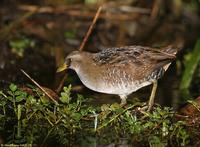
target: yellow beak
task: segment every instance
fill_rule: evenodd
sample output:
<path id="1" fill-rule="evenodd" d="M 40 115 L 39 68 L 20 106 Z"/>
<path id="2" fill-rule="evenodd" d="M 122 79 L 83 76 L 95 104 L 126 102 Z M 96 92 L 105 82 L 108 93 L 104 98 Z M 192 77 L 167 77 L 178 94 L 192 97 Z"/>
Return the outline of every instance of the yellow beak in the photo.
<path id="1" fill-rule="evenodd" d="M 68 67 L 66 63 L 65 63 L 59 67 L 58 68 L 56 72 L 60 72 L 66 70 L 67 68 Z"/>

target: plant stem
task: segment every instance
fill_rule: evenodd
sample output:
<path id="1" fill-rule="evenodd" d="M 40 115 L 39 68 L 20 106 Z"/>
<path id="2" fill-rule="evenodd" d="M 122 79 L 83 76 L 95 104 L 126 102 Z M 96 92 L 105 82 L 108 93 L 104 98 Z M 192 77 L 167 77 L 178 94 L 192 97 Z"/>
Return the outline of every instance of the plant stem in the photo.
<path id="1" fill-rule="evenodd" d="M 190 95 L 189 90 L 188 90 L 192 80 L 193 76 L 194 73 L 196 68 L 199 63 L 200 59 L 200 39 L 198 39 L 191 55 L 190 59 L 186 62 L 185 69 L 185 70 L 182 77 L 180 85 L 180 89 L 182 93 L 183 97 L 184 97 L 188 99 L 189 96 L 190 98 Z"/>
<path id="2" fill-rule="evenodd" d="M 131 108 L 135 107 L 135 105 L 133 105 L 129 107 L 124 110 L 120 113 L 114 116 L 107 122 L 102 125 L 95 130 L 98 131 L 103 128 L 105 127 L 112 122 L 121 115 L 130 109 L 133 109 Z"/>

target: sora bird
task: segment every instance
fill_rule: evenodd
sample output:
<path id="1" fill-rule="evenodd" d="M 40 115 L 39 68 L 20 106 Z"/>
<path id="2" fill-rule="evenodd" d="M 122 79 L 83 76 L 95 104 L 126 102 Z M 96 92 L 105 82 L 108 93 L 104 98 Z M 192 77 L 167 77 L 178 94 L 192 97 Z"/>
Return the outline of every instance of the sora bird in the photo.
<path id="1" fill-rule="evenodd" d="M 76 72 L 83 84 L 90 89 L 98 92 L 110 94 L 115 94 L 120 96 L 121 100 L 121 105 L 126 104 L 126 99 L 128 95 L 147 85 L 153 84 L 153 88 L 151 94 L 148 105 L 148 110 L 150 110 L 154 103 L 154 99 L 157 86 L 157 80 L 162 77 L 164 73 L 168 68 L 170 64 L 176 57 L 177 50 L 171 47 L 167 47 L 159 50 L 153 48 L 138 46 L 124 46 L 126 47 L 112 48 L 108 48 L 104 49 L 97 53 L 91 53 L 83 51 L 74 51 L 69 54 L 65 59 L 65 64 L 57 71 L 62 71 L 68 67 Z"/>

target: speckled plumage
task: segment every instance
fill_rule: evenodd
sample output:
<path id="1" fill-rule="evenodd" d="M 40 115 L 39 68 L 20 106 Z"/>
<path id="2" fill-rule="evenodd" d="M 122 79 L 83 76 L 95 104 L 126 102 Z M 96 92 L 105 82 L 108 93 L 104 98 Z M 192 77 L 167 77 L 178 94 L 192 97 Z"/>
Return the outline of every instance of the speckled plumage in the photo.
<path id="1" fill-rule="evenodd" d="M 70 63 L 69 68 L 74 69 L 85 86 L 95 91 L 111 94 L 116 94 L 120 96 L 122 100 L 126 98 L 129 94 L 143 87 L 151 84 L 162 76 L 167 69 L 171 61 L 175 59 L 175 55 L 177 50 L 170 47 L 165 48 L 159 51 L 159 50 L 147 47 L 137 46 L 126 46 L 128 47 L 112 48 L 108 48 L 101 51 L 97 53 L 93 53 L 85 52 L 75 51 L 69 54 L 66 58 L 66 62 Z"/>

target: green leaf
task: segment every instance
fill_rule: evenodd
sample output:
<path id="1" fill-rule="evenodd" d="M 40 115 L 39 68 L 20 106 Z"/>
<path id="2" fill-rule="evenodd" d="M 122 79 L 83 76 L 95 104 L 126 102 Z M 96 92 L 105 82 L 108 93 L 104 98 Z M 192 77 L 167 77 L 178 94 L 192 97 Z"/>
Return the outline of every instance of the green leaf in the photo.
<path id="1" fill-rule="evenodd" d="M 0 103 L 1 106 L 5 106 L 7 102 L 5 100 L 1 100 Z"/>
<path id="2" fill-rule="evenodd" d="M 9 96 L 8 95 L 7 99 L 12 102 L 14 101 L 13 97 Z"/>
<path id="3" fill-rule="evenodd" d="M 33 97 L 35 96 L 29 95 L 26 100 L 27 100 L 27 102 L 31 104 L 35 104 L 37 102 L 35 98 Z"/>
<path id="4" fill-rule="evenodd" d="M 70 93 L 71 89 L 71 85 L 67 86 L 69 87 L 65 87 L 63 88 L 64 92 L 61 92 L 60 102 L 61 101 L 63 103 L 69 103 L 71 99 L 70 97 L 71 91 Z"/>
<path id="5" fill-rule="evenodd" d="M 44 96 L 40 98 L 42 103 L 45 104 L 49 104 L 51 102 L 47 99 L 49 98 L 47 98 Z"/>
<path id="6" fill-rule="evenodd" d="M 20 101 L 24 100 L 25 97 L 22 95 L 18 95 L 20 96 L 16 96 L 16 102 L 22 102 Z"/>
<path id="7" fill-rule="evenodd" d="M 17 86 L 16 85 L 12 83 L 12 85 L 11 83 L 9 87 L 12 92 L 15 92 L 17 90 Z"/>
<path id="8" fill-rule="evenodd" d="M 79 113 L 73 113 L 72 116 L 73 119 L 77 121 L 79 121 L 81 119 L 82 115 Z"/>
<path id="9" fill-rule="evenodd" d="M 16 102 L 20 102 L 26 98 L 27 97 L 27 93 L 26 93 L 22 91 L 16 90 L 18 91 L 14 91 L 16 92 L 14 93 L 16 97 Z"/>
<path id="10" fill-rule="evenodd" d="M 150 136 L 149 139 L 149 146 L 152 147 L 161 147 L 165 146 L 161 141 L 159 137 L 157 136 Z"/>
<path id="11" fill-rule="evenodd" d="M 183 96 L 187 99 L 189 99 L 191 97 L 188 89 L 189 89 L 193 76 L 194 73 L 199 63 L 200 59 L 200 39 L 198 39 L 193 50 L 191 54 L 191 57 L 186 61 L 185 70 L 182 77 L 180 84 L 180 89 L 182 93 Z"/>
<path id="12" fill-rule="evenodd" d="M 78 94 L 77 96 L 77 98 L 78 96 L 77 101 L 81 102 L 84 101 L 84 97 L 82 95 Z"/>

